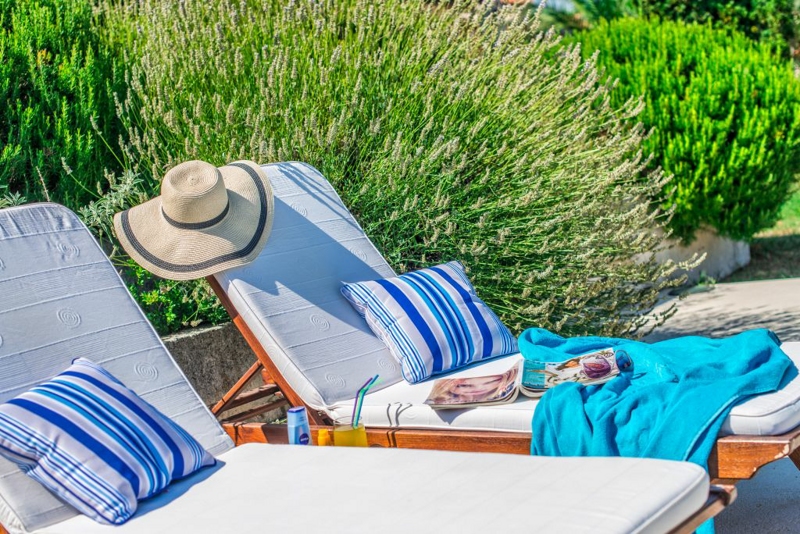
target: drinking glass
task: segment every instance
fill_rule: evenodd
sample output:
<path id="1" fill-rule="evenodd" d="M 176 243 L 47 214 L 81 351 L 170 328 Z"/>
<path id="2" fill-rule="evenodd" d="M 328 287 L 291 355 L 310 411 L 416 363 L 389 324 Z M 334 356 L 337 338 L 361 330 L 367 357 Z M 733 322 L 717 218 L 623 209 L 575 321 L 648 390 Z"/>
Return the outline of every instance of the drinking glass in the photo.
<path id="1" fill-rule="evenodd" d="M 334 423 L 333 442 L 334 446 L 357 447 L 368 447 L 366 430 L 362 419 L 360 417 L 354 428 L 351 416 L 345 416 L 334 419 Z"/>

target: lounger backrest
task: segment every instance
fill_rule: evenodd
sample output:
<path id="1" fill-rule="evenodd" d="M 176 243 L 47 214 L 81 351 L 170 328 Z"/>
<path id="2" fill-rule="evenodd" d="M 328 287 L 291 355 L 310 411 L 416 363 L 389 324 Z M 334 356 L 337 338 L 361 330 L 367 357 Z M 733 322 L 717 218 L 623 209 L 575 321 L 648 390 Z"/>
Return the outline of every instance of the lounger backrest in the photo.
<path id="1" fill-rule="evenodd" d="M 65 370 L 76 357 L 84 357 L 100 363 L 130 388 L 186 429 L 210 452 L 216 455 L 229 449 L 234 445 L 190 385 L 125 287 L 115 269 L 88 230 L 70 210 L 56 204 L 34 204 L 0 211 L 0 403 Z M 31 531 L 63 520 L 77 514 L 6 459 L 0 459 L 0 522 L 11 531 Z"/>
<path id="2" fill-rule="evenodd" d="M 226 294 L 294 390 L 310 406 L 321 409 L 336 402 L 353 398 L 359 387 L 374 374 L 380 374 L 383 388 L 401 380 L 400 369 L 386 347 L 369 329 L 365 321 L 353 309 L 340 292 L 342 282 L 353 282 L 395 276 L 394 272 L 352 216 L 330 184 L 317 170 L 306 164 L 293 162 L 262 166 L 271 181 L 275 197 L 275 213 L 272 232 L 262 254 L 251 264 L 215 275 Z"/>

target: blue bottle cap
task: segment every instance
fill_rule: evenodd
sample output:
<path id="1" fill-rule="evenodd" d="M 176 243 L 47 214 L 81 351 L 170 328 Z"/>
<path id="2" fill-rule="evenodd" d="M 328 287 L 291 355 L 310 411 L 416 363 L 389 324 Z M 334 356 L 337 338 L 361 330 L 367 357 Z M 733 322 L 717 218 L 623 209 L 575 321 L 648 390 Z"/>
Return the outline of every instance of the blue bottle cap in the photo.
<path id="1" fill-rule="evenodd" d="M 633 361 L 627 353 L 626 351 L 622 350 L 618 350 L 615 352 L 616 362 L 618 367 L 621 371 L 627 369 L 633 365 Z"/>
<path id="2" fill-rule="evenodd" d="M 304 406 L 300 406 L 298 407 L 292 407 L 287 410 L 287 423 L 291 425 L 294 424 L 301 424 L 307 422 L 307 417 L 306 410 Z"/>

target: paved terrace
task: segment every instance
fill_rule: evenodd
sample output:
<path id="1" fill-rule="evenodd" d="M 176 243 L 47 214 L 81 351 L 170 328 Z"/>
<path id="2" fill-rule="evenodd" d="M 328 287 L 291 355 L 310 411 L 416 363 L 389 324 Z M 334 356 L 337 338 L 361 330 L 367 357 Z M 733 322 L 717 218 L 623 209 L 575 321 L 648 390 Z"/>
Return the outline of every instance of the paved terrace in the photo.
<path id="1" fill-rule="evenodd" d="M 668 322 L 647 337 L 649 342 L 685 335 L 697 335 L 717 337 L 731 335 L 753 328 L 770 328 L 784 341 L 800 341 L 800 278 L 778 280 L 717 284 L 712 291 L 692 294 L 678 302 L 678 312 Z M 717 534 L 745 534 L 800 533 L 800 472 L 788 458 L 764 467 L 753 479 L 738 484 L 738 499 L 716 519 Z"/>

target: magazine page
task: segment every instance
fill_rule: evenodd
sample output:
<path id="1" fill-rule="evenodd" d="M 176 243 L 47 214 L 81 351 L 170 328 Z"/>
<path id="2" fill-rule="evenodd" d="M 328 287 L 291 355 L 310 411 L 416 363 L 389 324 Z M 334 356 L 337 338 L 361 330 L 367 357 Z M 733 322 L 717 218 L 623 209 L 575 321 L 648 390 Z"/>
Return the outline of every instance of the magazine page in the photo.
<path id="1" fill-rule="evenodd" d="M 586 385 L 592 385 L 604 383 L 620 373 L 618 365 L 616 352 L 611 347 L 571 358 L 560 362 L 549 362 L 526 359 L 523 364 L 522 387 L 528 389 L 522 393 L 535 392 L 541 392 L 565 382 L 577 382 Z"/>
<path id="2" fill-rule="evenodd" d="M 512 402 L 516 397 L 518 389 L 519 364 L 515 364 L 512 368 L 501 374 L 464 378 L 447 378 L 434 380 L 431 392 L 424 403 L 436 408 L 461 408 L 473 406 Z"/>

